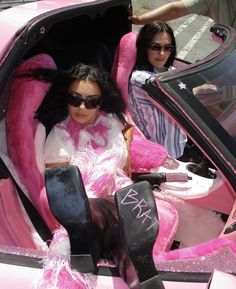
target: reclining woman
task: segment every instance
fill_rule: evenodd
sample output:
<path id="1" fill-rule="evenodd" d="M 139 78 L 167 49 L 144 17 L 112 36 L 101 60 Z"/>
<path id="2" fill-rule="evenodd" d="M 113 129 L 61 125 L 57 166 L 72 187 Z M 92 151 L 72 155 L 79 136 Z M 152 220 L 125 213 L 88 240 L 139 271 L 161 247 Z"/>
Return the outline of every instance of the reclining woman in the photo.
<path id="1" fill-rule="evenodd" d="M 35 134 L 36 158 L 39 169 L 43 173 L 46 168 L 71 165 L 77 166 L 80 170 L 87 198 L 76 188 L 78 198 L 75 203 L 80 204 L 89 201 L 89 207 L 72 204 L 73 210 L 67 213 L 74 221 L 69 225 L 70 220 L 66 218 L 67 212 L 63 212 L 65 217 L 57 218 L 70 234 L 71 227 L 76 227 L 78 236 L 70 236 L 83 246 L 82 242 L 89 243 L 93 242 L 86 231 L 95 224 L 97 229 L 93 235 L 98 241 L 103 256 L 112 252 L 107 250 L 113 250 L 117 244 L 110 244 L 108 232 L 118 232 L 114 225 L 118 223 L 119 205 L 115 206 L 114 195 L 117 190 L 127 187 L 133 183 L 129 176 L 130 171 L 129 160 L 127 166 L 128 151 L 127 147 L 131 139 L 127 137 L 126 142 L 123 133 L 129 131 L 129 126 L 126 121 L 124 113 L 125 109 L 125 103 L 110 75 L 92 66 L 81 64 L 77 64 L 67 71 L 39 69 L 29 73 L 28 76 L 44 81 L 52 82 L 52 85 L 38 109 L 35 116 L 40 122 Z M 141 252 L 152 259 L 152 251 L 158 230 L 158 221 L 148 233 L 143 234 L 144 240 L 140 240 L 138 246 L 144 247 Z M 139 194 L 145 194 L 144 198 L 149 199 L 149 209 L 152 208 L 153 219 L 157 220 L 155 203 L 150 185 L 147 189 Z M 69 207 L 64 205 L 68 201 L 65 184 L 61 184 L 64 198 L 59 200 L 59 180 L 55 189 L 58 202 L 63 208 Z M 141 228 L 138 218 L 128 219 L 128 224 L 136 223 Z M 155 272 L 155 266 L 149 262 L 147 271 Z M 134 237 L 123 238 L 127 248 L 127 242 Z M 102 237 L 95 236 L 97 231 Z M 134 252 L 133 256 L 139 257 Z M 83 206 L 82 212 L 78 213 Z M 68 185 L 73 187 L 73 183 Z M 139 274 L 143 274 L 141 269 Z"/>
<path id="2" fill-rule="evenodd" d="M 143 133 L 147 139 L 159 143 L 165 147 L 170 155 L 176 158 L 180 157 L 183 153 L 187 141 L 187 137 L 179 127 L 167 116 L 158 108 L 153 105 L 145 96 L 144 91 L 140 89 L 145 82 L 151 77 L 165 71 L 173 69 L 173 64 L 176 54 L 176 44 L 173 32 L 170 26 L 166 23 L 159 21 L 154 21 L 154 22 L 144 25 L 139 32 L 136 43 L 137 51 L 136 61 L 133 72 L 132 72 L 129 85 L 129 101 L 130 111 L 132 118 L 135 123 Z"/>
<path id="3" fill-rule="evenodd" d="M 125 104 L 122 98 L 108 74 L 90 66 L 79 64 L 74 66 L 53 85 L 41 104 L 36 113 L 36 117 L 40 120 L 41 124 L 36 132 L 35 141 L 37 147 L 41 147 L 43 155 L 36 156 L 38 165 L 42 173 L 46 167 L 70 164 L 75 164 L 80 168 L 88 197 L 104 197 L 112 194 L 121 187 L 131 184 L 131 180 L 128 177 L 129 172 L 126 174 L 124 169 L 128 155 L 125 141 L 122 131 L 128 126 L 124 114 Z M 129 142 L 129 137 L 125 140 Z"/>

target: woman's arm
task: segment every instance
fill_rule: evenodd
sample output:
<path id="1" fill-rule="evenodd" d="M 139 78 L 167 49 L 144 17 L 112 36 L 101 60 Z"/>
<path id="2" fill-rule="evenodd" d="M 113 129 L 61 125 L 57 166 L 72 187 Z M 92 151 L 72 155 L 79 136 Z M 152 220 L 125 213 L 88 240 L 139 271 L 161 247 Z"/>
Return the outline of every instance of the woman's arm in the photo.
<path id="1" fill-rule="evenodd" d="M 151 22 L 155 20 L 163 21 L 167 21 L 179 18 L 180 17 L 187 15 L 188 13 L 186 9 L 182 0 L 178 1 L 177 1 L 169 3 L 150 11 L 139 16 L 133 15 L 129 17 L 133 24 L 140 25 L 146 24 Z"/>

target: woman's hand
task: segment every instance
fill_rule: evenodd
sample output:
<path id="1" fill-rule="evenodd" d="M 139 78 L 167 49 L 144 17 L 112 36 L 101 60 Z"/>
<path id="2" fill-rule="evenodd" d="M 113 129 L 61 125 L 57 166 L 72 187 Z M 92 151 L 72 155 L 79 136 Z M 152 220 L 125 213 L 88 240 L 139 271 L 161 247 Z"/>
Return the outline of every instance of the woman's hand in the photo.
<path id="1" fill-rule="evenodd" d="M 142 23 L 139 16 L 138 16 L 134 14 L 128 17 L 128 18 L 132 23 L 133 24 L 137 25 L 141 25 Z"/>

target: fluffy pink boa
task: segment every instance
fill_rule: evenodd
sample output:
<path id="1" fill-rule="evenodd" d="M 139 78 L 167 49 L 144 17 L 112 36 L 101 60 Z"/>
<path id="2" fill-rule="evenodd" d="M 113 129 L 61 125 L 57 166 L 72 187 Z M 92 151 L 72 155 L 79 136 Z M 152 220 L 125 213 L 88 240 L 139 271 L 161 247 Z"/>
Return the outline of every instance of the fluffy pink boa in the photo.
<path id="1" fill-rule="evenodd" d="M 78 148 L 79 142 L 79 138 L 81 130 L 85 130 L 86 131 L 91 135 L 95 135 L 95 133 L 100 135 L 104 142 L 104 146 L 105 148 L 108 142 L 108 141 L 107 137 L 109 128 L 104 122 L 100 121 L 101 120 L 95 122 L 95 124 L 90 125 L 86 125 L 80 124 L 76 122 L 71 118 L 69 118 L 68 122 L 62 124 L 60 123 L 56 125 L 57 127 L 61 129 L 65 129 L 69 134 L 68 140 L 70 137 L 73 141 L 76 148 Z M 92 139 L 91 141 L 91 145 L 93 149 L 99 149 L 97 148 L 102 145 L 100 145 L 95 142 L 96 141 Z M 99 116 L 105 116 L 106 114 L 102 112 L 98 112 L 97 114 L 99 120 Z"/>

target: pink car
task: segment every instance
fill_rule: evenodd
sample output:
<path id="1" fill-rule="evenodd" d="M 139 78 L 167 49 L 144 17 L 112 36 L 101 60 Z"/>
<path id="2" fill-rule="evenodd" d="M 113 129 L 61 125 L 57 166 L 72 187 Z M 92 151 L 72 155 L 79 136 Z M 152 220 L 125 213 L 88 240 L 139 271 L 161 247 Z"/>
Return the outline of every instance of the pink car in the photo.
<path id="1" fill-rule="evenodd" d="M 93 63 L 110 72 L 116 81 L 124 97 L 128 103 L 128 83 L 135 59 L 137 34 L 131 31 L 131 23 L 127 20 L 131 10 L 131 2 L 127 0 L 92 1 L 88 0 L 47 0 L 23 3 L 0 11 L 1 40 L 0 45 L 0 250 L 0 271 L 1 289 L 56 288 L 105 288 L 110 289 L 141 288 L 192 289 L 219 288 L 219 281 L 226 288 L 235 288 L 236 258 L 236 152 L 235 148 L 236 134 L 236 87 L 235 82 L 236 60 L 235 44 L 236 35 L 234 30 L 225 26 L 214 26 L 211 31 L 214 39 L 220 43 L 219 49 L 197 63 L 187 64 L 178 58 L 175 70 L 164 73 L 158 78 L 153 78 L 142 87 L 144 97 L 163 110 L 165 114 L 176 121 L 186 133 L 190 140 L 180 161 L 172 158 L 158 145 L 147 141 L 136 126 L 133 144 L 133 173 L 134 185 L 151 184 L 153 191 L 152 201 L 157 205 L 151 209 L 158 213 L 158 232 L 152 244 L 152 258 L 148 262 L 143 259 L 132 266 L 138 253 L 132 258 L 133 241 L 143 242 L 144 246 L 149 237 L 142 226 L 132 228 L 132 218 L 140 218 L 140 213 L 131 208 L 126 217 L 119 212 L 124 221 L 122 233 L 127 244 L 126 248 L 131 261 L 111 258 L 97 258 L 95 268 L 91 264 L 93 257 L 89 252 L 74 248 L 71 232 L 67 228 L 67 220 L 62 223 L 63 206 L 60 201 L 56 209 L 54 195 L 58 196 L 71 186 L 71 176 L 75 175 L 76 183 L 82 182 L 76 169 L 71 167 L 46 172 L 46 177 L 37 168 L 35 156 L 35 133 L 38 123 L 34 115 L 48 88 L 46 83 L 34 81 L 27 83 L 14 79 L 14 73 L 37 68 L 65 69 L 75 62 Z M 70 178 L 63 175 L 62 180 L 58 180 L 60 174 L 69 172 Z M 200 170 L 198 163 L 202 157 L 205 161 Z M 149 169 L 151 162 L 156 162 L 156 168 Z M 128 110 L 126 116 L 132 120 Z M 61 222 L 65 228 L 58 228 Z M 122 201 L 117 196 L 117 203 Z"/>

